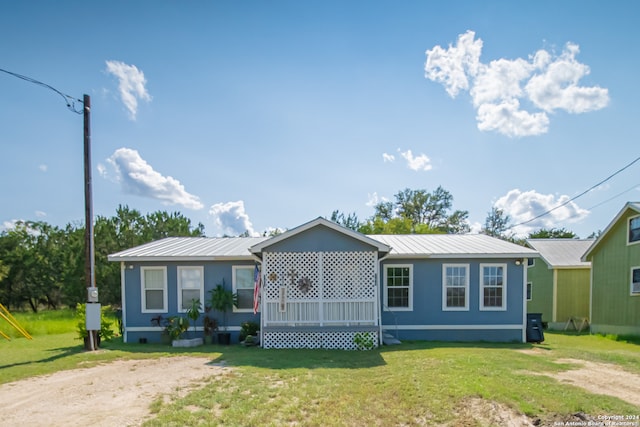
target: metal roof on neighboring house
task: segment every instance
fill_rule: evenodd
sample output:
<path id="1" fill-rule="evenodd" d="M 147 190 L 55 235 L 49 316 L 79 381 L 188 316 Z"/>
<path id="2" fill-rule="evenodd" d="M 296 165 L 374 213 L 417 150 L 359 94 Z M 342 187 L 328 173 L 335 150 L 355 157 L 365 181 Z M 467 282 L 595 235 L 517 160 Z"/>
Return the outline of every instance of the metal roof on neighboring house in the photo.
<path id="1" fill-rule="evenodd" d="M 425 234 L 423 235 L 371 235 L 362 237 L 380 242 L 380 248 L 392 247 L 388 257 L 395 258 L 457 258 L 538 257 L 537 251 L 495 238 L 480 234 L 455 234 L 451 235 Z M 253 259 L 250 249 L 266 241 L 269 237 L 217 238 L 195 237 L 173 237 L 159 240 L 113 254 L 107 258 L 111 261 L 192 261 L 236 259 Z"/>
<path id="2" fill-rule="evenodd" d="M 392 248 L 389 256 L 398 258 L 402 257 L 413 258 L 425 257 L 434 258 L 461 258 L 466 257 L 477 258 L 516 257 L 538 257 L 537 251 L 509 242 L 481 234 L 416 234 L 414 235 L 370 235 L 369 237 L 384 243 Z"/>
<path id="3" fill-rule="evenodd" d="M 111 261 L 172 261 L 177 260 L 184 261 L 191 260 L 195 261 L 206 260 L 241 259 L 253 259 L 248 248 L 268 238 L 266 237 L 238 237 L 218 238 L 196 237 L 170 237 L 149 243 L 113 254 L 107 258 Z"/>
<path id="4" fill-rule="evenodd" d="M 541 256 L 549 266 L 551 268 L 590 268 L 590 262 L 581 261 L 581 258 L 596 239 L 527 239 L 527 243 L 535 250 L 539 252 Z"/>

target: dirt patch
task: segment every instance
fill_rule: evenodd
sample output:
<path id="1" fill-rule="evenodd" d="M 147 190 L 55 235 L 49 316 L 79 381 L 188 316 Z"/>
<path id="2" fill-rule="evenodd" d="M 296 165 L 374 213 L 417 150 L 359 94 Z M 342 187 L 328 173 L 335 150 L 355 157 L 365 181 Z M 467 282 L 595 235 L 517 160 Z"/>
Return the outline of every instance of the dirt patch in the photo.
<path id="1" fill-rule="evenodd" d="M 464 401 L 458 409 L 458 418 L 455 422 L 454 426 L 490 426 L 513 427 L 533 427 L 540 424 L 534 424 L 526 415 L 521 414 L 505 405 L 480 398 L 471 398 Z"/>
<path id="2" fill-rule="evenodd" d="M 574 359 L 560 359 L 555 362 L 579 365 L 579 369 L 573 369 L 557 373 L 542 373 L 542 375 L 546 375 L 556 379 L 562 382 L 571 384 L 584 389 L 595 394 L 602 394 L 616 397 L 633 405 L 637 405 L 640 401 L 640 376 L 623 370 L 614 365 L 586 361 Z"/>
<path id="3" fill-rule="evenodd" d="M 0 385 L 0 426 L 14 426 L 25 424 L 32 426 L 49 426 L 53 425 L 76 426 L 92 425 L 97 426 L 138 426 L 151 416 L 149 406 L 155 399 L 180 396 L 205 385 L 208 378 L 226 373 L 230 368 L 210 363 L 210 359 L 198 357 L 169 357 L 158 359 L 116 361 L 89 368 L 70 370 Z"/>

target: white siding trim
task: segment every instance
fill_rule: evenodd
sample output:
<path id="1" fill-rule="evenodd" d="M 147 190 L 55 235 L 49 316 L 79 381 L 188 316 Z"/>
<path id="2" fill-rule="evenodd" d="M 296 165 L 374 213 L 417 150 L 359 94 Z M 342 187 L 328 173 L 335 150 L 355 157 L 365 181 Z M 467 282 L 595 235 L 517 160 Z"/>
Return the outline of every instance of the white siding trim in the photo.
<path id="1" fill-rule="evenodd" d="M 518 330 L 526 328 L 521 324 L 473 324 L 471 325 L 398 325 L 397 330 Z M 396 329 L 396 325 L 384 325 L 389 327 L 393 326 Z"/>
<path id="2" fill-rule="evenodd" d="M 127 328 L 125 318 L 126 320 L 126 294 L 125 277 L 126 267 L 125 262 L 121 262 L 121 269 L 120 273 L 121 279 L 121 285 L 122 319 L 121 319 L 123 330 L 123 343 L 127 343 Z"/>

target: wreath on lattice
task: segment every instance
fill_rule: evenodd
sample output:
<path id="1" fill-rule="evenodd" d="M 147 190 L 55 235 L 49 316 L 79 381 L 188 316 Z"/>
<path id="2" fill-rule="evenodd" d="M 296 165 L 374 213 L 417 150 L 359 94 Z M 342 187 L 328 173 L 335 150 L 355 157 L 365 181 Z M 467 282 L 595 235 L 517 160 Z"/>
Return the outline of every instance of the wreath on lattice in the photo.
<path id="1" fill-rule="evenodd" d="M 302 277 L 304 278 L 300 278 L 297 282 L 297 286 L 300 291 L 305 294 L 309 292 L 312 286 L 312 280 L 307 277 Z"/>

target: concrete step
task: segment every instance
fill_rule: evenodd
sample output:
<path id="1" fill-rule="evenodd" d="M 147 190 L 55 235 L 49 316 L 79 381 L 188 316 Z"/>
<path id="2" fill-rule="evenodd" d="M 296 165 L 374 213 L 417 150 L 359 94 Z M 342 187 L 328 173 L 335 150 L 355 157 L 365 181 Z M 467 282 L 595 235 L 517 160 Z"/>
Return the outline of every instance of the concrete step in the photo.
<path id="1" fill-rule="evenodd" d="M 401 341 L 400 341 L 392 335 L 388 333 L 384 332 L 383 333 L 383 344 L 386 345 L 394 345 L 401 344 Z"/>

